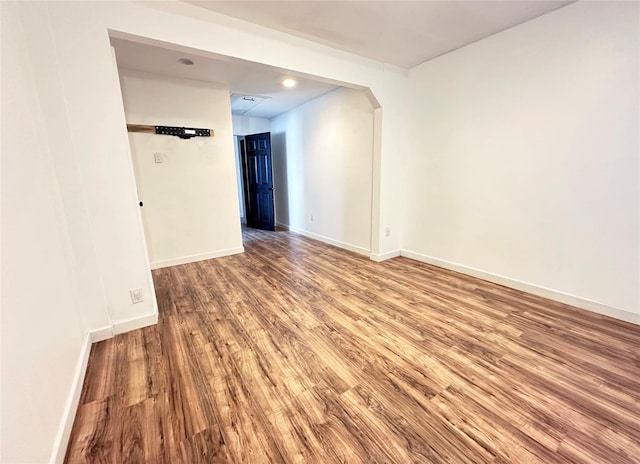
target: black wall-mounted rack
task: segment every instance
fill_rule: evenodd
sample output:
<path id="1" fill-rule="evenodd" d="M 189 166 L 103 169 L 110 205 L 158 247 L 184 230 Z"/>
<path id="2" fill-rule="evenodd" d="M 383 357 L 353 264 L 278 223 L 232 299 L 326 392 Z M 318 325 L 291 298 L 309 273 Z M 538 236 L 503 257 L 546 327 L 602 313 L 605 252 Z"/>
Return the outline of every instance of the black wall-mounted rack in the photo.
<path id="1" fill-rule="evenodd" d="M 127 124 L 127 128 L 129 132 L 151 133 L 151 134 L 168 135 L 176 136 L 183 139 L 189 139 L 195 137 L 210 137 L 214 136 L 214 129 L 193 128 L 174 126 L 149 125 Z"/>

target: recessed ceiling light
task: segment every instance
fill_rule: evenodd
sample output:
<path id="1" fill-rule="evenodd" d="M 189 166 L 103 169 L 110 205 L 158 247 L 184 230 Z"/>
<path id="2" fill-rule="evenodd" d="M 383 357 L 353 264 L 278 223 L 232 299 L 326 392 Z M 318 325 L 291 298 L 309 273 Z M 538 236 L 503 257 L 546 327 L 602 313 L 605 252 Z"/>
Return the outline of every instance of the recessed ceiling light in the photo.
<path id="1" fill-rule="evenodd" d="M 194 64 L 195 63 L 191 60 L 187 58 L 181 58 L 177 61 L 180 63 L 184 65 L 189 65 L 189 66 Z"/>
<path id="2" fill-rule="evenodd" d="M 296 86 L 296 82 L 294 79 L 290 78 L 287 78 L 283 80 L 282 83 L 284 87 L 291 88 Z"/>

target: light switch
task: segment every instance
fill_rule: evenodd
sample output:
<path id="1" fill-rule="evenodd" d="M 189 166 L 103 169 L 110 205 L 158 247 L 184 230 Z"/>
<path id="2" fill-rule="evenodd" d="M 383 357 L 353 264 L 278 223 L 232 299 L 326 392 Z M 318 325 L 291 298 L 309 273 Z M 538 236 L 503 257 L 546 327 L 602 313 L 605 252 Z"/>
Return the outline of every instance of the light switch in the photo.
<path id="1" fill-rule="evenodd" d="M 154 153 L 154 157 L 155 163 L 163 163 L 163 158 L 162 153 Z"/>

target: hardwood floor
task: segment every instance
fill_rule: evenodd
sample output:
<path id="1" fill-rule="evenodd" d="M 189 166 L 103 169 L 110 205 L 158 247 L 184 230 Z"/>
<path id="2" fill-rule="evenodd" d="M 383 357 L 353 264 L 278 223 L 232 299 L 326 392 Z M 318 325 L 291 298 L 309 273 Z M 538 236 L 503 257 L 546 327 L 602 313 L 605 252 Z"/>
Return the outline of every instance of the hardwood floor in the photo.
<path id="1" fill-rule="evenodd" d="M 640 463 L 640 327 L 403 258 L 382 263 L 287 232 L 245 232 L 246 253 L 153 271 L 160 312 L 158 324 L 94 344 L 66 461 L 70 463 L 337 463 Z"/>

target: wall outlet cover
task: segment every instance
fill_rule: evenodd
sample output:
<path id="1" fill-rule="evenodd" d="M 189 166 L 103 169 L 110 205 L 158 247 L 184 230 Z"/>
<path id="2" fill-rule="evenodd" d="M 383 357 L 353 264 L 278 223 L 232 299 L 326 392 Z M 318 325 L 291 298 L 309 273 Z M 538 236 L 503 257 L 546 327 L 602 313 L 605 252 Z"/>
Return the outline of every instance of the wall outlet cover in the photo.
<path id="1" fill-rule="evenodd" d="M 132 303 L 135 304 L 143 302 L 142 289 L 132 289 L 134 290 L 130 290 L 130 295 Z"/>

